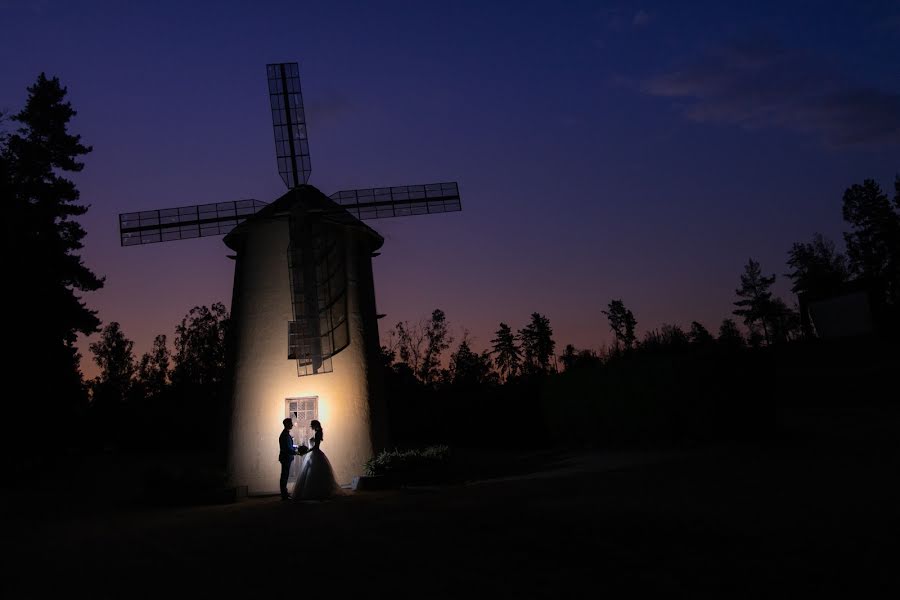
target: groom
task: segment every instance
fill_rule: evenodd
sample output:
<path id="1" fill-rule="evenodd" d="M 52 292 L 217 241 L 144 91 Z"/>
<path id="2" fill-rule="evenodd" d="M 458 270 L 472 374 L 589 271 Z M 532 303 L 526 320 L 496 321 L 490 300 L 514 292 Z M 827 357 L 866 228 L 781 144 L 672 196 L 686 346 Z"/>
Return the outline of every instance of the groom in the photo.
<path id="1" fill-rule="evenodd" d="M 283 421 L 284 428 L 279 437 L 279 461 L 281 465 L 280 487 L 281 499 L 285 501 L 289 499 L 287 484 L 290 468 L 295 455 L 304 455 L 308 450 L 306 446 L 302 445 L 295 449 L 290 431 L 293 426 L 293 422 L 291 418 L 285 418 Z"/>

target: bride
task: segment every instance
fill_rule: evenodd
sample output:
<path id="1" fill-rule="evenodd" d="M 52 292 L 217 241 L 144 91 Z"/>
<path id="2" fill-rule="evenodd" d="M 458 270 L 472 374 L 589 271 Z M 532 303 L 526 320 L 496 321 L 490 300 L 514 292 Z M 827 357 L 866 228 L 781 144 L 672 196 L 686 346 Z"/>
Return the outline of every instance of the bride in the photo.
<path id="1" fill-rule="evenodd" d="M 331 464 L 325 454 L 319 447 L 324 438 L 322 426 L 318 420 L 314 420 L 309 424 L 316 434 L 310 439 L 310 450 L 304 455 L 302 465 L 291 496 L 296 500 L 318 500 L 325 499 L 340 493 L 341 489 L 336 482 Z"/>

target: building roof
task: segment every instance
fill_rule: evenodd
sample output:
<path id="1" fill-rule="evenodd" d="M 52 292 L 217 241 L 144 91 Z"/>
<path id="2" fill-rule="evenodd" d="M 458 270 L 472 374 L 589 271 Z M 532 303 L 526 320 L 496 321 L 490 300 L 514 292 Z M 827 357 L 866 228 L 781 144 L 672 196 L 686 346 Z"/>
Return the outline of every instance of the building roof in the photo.
<path id="1" fill-rule="evenodd" d="M 383 245 L 384 239 L 379 233 L 349 213 L 345 209 L 312 185 L 305 184 L 295 187 L 242 222 L 224 237 L 224 242 L 229 248 L 237 249 L 238 241 L 254 224 L 264 220 L 285 218 L 298 209 L 311 215 L 321 215 L 327 217 L 331 222 L 358 230 L 368 236 L 371 241 L 371 251 L 375 251 Z"/>

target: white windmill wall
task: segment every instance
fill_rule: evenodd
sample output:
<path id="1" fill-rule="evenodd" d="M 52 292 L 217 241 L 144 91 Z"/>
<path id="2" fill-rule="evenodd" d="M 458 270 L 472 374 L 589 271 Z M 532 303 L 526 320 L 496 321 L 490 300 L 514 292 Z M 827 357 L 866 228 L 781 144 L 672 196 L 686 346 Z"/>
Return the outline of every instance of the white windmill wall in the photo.
<path id="1" fill-rule="evenodd" d="M 292 315 L 287 259 L 289 230 L 287 218 L 256 220 L 246 231 L 236 260 L 234 293 L 232 309 L 236 336 L 231 440 L 229 451 L 229 477 L 233 486 L 248 486 L 248 493 L 277 492 L 280 472 L 277 439 L 282 429 L 286 398 L 318 396 L 318 414 L 324 430 L 323 450 L 333 465 L 338 483 L 345 484 L 362 473 L 364 464 L 373 452 L 371 406 L 379 401 L 376 357 L 371 352 L 378 347 L 370 253 L 363 235 L 347 229 L 348 305 L 350 345 L 332 358 L 333 372 L 298 378 L 296 361 L 287 359 L 287 327 Z M 374 415 L 376 427 L 383 427 L 383 415 Z M 295 443 L 309 443 L 295 437 Z"/>

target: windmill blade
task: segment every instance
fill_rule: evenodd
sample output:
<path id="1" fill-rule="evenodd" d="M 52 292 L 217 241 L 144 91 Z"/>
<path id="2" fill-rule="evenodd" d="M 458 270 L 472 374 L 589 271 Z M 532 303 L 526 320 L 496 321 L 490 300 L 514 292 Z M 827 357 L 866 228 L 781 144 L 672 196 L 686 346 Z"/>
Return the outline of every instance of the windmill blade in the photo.
<path id="1" fill-rule="evenodd" d="M 237 225 L 263 208 L 267 203 L 252 199 L 234 201 L 119 214 L 120 238 L 122 246 L 128 246 L 227 234 Z"/>
<path id="2" fill-rule="evenodd" d="M 276 154 L 279 172 L 286 186 L 291 189 L 308 181 L 311 169 L 305 117 L 299 78 L 298 63 L 267 64 L 267 73 L 276 149 Z"/>
<path id="3" fill-rule="evenodd" d="M 288 250 L 288 267 L 294 320 L 288 323 L 288 358 L 297 360 L 298 376 L 332 372 L 332 357 L 348 346 L 350 339 L 348 317 L 347 284 L 344 238 L 342 230 L 324 219 L 310 218 L 307 214 L 300 217 L 292 216 L 290 227 L 290 244 Z"/>
<path id="4" fill-rule="evenodd" d="M 418 185 L 338 191 L 329 197 L 343 207 L 352 215 L 361 220 L 461 211 L 461 204 L 457 182 L 451 182 Z"/>

